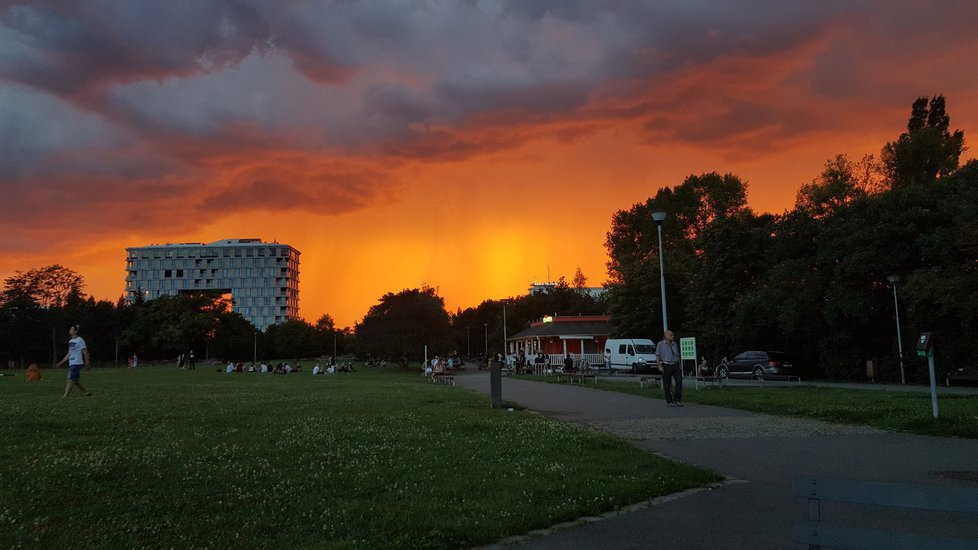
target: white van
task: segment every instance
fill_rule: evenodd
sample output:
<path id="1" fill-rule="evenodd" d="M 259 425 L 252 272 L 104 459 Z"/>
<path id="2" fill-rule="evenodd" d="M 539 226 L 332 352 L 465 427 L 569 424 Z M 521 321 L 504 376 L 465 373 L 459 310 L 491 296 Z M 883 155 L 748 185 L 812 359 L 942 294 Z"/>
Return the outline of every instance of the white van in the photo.
<path id="1" fill-rule="evenodd" d="M 618 371 L 624 370 L 633 373 L 641 373 L 658 372 L 657 359 L 655 353 L 655 343 L 649 339 L 633 338 L 629 339 L 608 339 L 605 344 L 605 349 L 611 352 L 611 369 Z"/>

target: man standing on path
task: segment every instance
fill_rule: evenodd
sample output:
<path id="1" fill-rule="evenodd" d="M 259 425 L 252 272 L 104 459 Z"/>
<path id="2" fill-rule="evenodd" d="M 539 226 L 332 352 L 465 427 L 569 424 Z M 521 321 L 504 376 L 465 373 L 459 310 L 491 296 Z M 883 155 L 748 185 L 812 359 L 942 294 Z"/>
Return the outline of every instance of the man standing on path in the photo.
<path id="1" fill-rule="evenodd" d="M 668 406 L 683 406 L 681 399 L 683 381 L 681 367 L 679 363 L 680 358 L 673 332 L 669 330 L 664 330 L 664 339 L 657 344 L 656 353 L 659 369 L 661 373 L 665 398 Z M 672 390 L 673 381 L 675 381 L 675 394 Z"/>
<path id="2" fill-rule="evenodd" d="M 79 381 L 81 368 L 86 367 L 90 364 L 90 359 L 86 344 L 83 338 L 78 335 L 78 326 L 71 326 L 69 330 L 70 339 L 68 345 L 68 351 L 64 358 L 56 364 L 56 368 L 67 362 L 68 368 L 68 379 L 65 391 L 63 397 L 67 397 L 73 386 L 76 387 L 88 396 L 92 395 L 85 390 Z"/>

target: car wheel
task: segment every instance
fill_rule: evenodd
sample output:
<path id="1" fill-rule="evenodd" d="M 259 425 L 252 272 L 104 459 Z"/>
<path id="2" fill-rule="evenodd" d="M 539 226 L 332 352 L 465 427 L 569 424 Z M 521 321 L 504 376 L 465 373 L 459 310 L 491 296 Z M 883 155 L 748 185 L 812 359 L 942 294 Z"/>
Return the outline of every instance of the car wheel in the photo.
<path id="1" fill-rule="evenodd" d="M 754 368 L 753 373 L 753 377 L 758 380 L 763 380 L 764 376 L 764 371 L 762 367 L 758 366 Z"/>
<path id="2" fill-rule="evenodd" d="M 729 376 L 729 373 L 727 367 L 723 366 L 719 366 L 716 370 L 716 374 L 717 378 L 726 380 Z"/>

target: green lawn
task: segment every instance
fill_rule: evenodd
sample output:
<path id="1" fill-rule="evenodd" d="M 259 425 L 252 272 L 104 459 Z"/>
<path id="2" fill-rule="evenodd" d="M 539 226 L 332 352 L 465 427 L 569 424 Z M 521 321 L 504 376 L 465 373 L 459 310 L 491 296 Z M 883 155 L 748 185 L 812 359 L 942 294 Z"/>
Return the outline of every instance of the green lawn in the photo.
<path id="1" fill-rule="evenodd" d="M 335 376 L 237 374 L 227 375 L 200 364 L 195 372 L 171 368 L 99 369 L 83 373 L 82 381 L 94 396 L 74 394 L 62 400 L 65 371 L 45 369 L 42 383 L 26 383 L 22 374 L 0 378 L 0 547 L 238 547 L 419 548 L 472 547 L 586 515 L 597 514 L 661 495 L 718 481 L 718 475 L 662 459 L 615 438 L 525 412 L 489 409 L 487 397 L 459 388 L 429 384 L 414 372 L 366 370 Z"/>
<path id="2" fill-rule="evenodd" d="M 683 402 L 699 403 L 779 415 L 817 419 L 837 423 L 873 426 L 877 428 L 921 434 L 953 437 L 978 438 L 978 395 L 958 395 L 938 394 L 939 418 L 936 423 L 933 418 L 930 394 L 922 392 L 902 392 L 798 386 L 775 386 L 755 387 L 733 386 L 696 389 L 690 385 L 684 385 Z M 636 382 L 600 380 L 597 387 L 605 390 L 616 391 L 662 399 L 664 391 L 655 387 L 641 389 Z M 555 377 L 521 376 L 526 379 L 555 382 Z"/>

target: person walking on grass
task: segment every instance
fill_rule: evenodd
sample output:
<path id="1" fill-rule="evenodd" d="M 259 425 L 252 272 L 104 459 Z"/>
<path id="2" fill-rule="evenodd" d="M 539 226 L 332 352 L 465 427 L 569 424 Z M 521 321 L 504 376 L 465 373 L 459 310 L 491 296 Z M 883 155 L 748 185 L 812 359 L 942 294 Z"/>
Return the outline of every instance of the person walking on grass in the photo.
<path id="1" fill-rule="evenodd" d="M 56 364 L 57 368 L 63 364 L 67 363 L 68 370 L 67 383 L 63 397 L 67 397 L 73 387 L 77 387 L 81 391 L 87 396 L 92 395 L 79 382 L 81 368 L 90 366 L 90 359 L 86 344 L 83 338 L 78 335 L 78 325 L 69 327 L 69 333 L 70 339 L 68 343 L 68 351 L 63 359 Z"/>
<path id="2" fill-rule="evenodd" d="M 667 329 L 664 333 L 664 339 L 657 344 L 656 351 L 657 360 L 662 379 L 662 383 L 665 395 L 667 406 L 672 407 L 677 406 L 682 407 L 682 388 L 683 380 L 679 354 L 673 332 Z M 675 380 L 675 391 L 673 394 L 672 385 Z"/>

